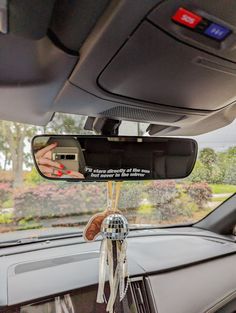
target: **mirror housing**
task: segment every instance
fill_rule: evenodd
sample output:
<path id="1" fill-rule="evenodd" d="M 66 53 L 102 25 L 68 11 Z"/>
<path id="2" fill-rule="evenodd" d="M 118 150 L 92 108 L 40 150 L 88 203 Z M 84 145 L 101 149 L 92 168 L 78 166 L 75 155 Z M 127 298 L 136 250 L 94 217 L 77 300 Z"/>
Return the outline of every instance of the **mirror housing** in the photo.
<path id="1" fill-rule="evenodd" d="M 40 175 L 46 178 L 55 180 L 78 181 L 105 181 L 112 180 L 116 181 L 129 180 L 144 180 L 167 179 L 174 179 L 187 177 L 191 172 L 194 166 L 197 155 L 197 144 L 195 140 L 183 138 L 149 137 L 121 136 L 98 136 L 76 135 L 42 135 L 33 137 L 32 144 L 32 151 L 35 165 Z"/>

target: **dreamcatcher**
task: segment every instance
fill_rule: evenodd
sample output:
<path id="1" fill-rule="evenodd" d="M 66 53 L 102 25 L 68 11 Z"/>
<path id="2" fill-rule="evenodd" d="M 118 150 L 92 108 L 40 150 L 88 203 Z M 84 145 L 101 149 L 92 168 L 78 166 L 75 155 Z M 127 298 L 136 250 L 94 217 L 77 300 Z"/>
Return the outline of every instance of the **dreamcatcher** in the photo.
<path id="1" fill-rule="evenodd" d="M 100 249 L 99 272 L 99 283 L 97 297 L 97 303 L 104 303 L 105 296 L 104 295 L 104 291 L 107 269 L 109 277 L 110 293 L 109 299 L 107 305 L 106 312 L 113 313 L 114 304 L 123 300 L 128 289 L 129 282 L 127 260 L 126 249 L 127 251 L 127 245 L 126 238 L 129 231 L 127 219 L 117 209 L 121 183 L 112 184 L 112 182 L 107 182 L 108 206 L 107 210 L 102 213 L 99 213 L 93 216 L 88 223 L 84 231 L 84 238 L 88 241 L 94 241 L 97 236 L 101 234 L 103 238 Z"/>
<path id="2" fill-rule="evenodd" d="M 62 297 L 62 298 L 58 296 L 59 297 L 55 297 L 55 313 L 75 313 L 74 307 L 70 296 L 69 294 L 66 295 Z"/>

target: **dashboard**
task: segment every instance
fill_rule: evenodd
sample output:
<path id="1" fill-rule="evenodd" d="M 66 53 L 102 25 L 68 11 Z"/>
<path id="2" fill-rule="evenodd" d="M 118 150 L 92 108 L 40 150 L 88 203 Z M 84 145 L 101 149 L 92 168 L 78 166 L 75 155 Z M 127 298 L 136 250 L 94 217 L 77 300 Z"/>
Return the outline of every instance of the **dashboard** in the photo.
<path id="1" fill-rule="evenodd" d="M 232 313 L 236 308 L 236 244 L 232 239 L 217 235 L 211 232 L 191 227 L 184 227 L 180 228 L 136 230 L 131 232 L 128 241 L 128 258 L 131 281 L 128 298 L 116 312 L 149 313 L 207 313 L 219 312 Z M 98 265 L 100 240 L 87 244 L 80 236 L 74 238 L 62 239 L 0 249 L 0 312 L 15 313 L 74 313 L 81 312 L 86 313 L 105 312 L 104 304 L 96 304 L 96 297 L 98 278 Z M 107 285 L 107 293 L 109 289 Z"/>

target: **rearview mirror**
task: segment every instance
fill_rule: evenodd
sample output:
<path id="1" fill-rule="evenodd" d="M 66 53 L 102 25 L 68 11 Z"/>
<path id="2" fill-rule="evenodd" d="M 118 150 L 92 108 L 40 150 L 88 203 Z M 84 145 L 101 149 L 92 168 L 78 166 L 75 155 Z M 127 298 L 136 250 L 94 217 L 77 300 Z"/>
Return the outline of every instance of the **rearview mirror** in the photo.
<path id="1" fill-rule="evenodd" d="M 176 138 L 134 137 L 119 136 L 115 137 L 93 136 L 50 135 L 35 136 L 32 141 L 32 150 L 36 167 L 39 173 L 44 177 L 49 179 L 58 180 L 76 181 L 80 180 L 84 181 L 131 180 L 170 179 L 182 178 L 188 176 L 191 172 L 195 163 L 197 154 L 197 142 L 191 139 Z"/>

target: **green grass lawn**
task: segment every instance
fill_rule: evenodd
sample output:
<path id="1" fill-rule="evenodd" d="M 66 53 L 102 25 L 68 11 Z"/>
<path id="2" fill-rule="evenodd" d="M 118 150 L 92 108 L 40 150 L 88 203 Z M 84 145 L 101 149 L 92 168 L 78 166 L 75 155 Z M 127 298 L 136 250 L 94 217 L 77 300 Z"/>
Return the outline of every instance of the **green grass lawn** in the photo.
<path id="1" fill-rule="evenodd" d="M 212 189 L 212 193 L 215 194 L 223 194 L 230 193 L 232 194 L 236 192 L 236 185 L 219 184 L 210 184 L 210 186 Z"/>
<path id="2" fill-rule="evenodd" d="M 211 202 L 217 202 L 222 203 L 227 199 L 230 197 L 213 197 L 211 200 Z"/>

